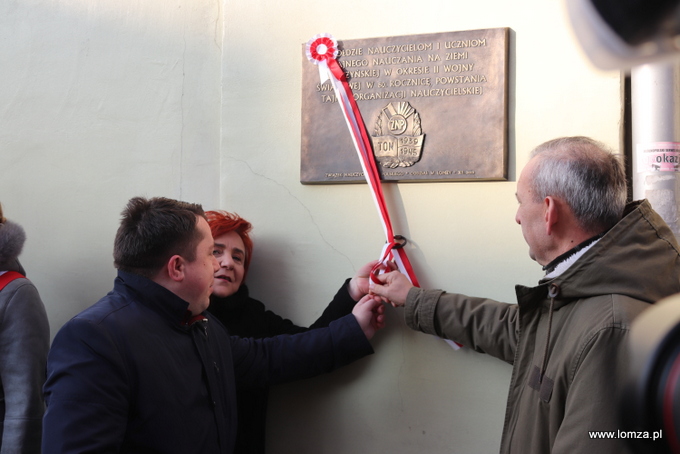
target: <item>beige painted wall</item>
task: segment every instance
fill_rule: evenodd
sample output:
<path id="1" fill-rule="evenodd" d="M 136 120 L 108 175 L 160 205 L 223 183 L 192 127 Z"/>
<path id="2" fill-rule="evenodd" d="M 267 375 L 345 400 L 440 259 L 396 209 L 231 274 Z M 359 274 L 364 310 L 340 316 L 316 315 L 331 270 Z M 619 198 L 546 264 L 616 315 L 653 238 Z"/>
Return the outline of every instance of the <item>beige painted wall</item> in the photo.
<path id="1" fill-rule="evenodd" d="M 237 212 L 254 222 L 256 250 L 249 281 L 252 293 L 275 311 L 305 325 L 316 319 L 341 283 L 362 264 L 377 257 L 385 239 L 366 185 L 304 186 L 299 183 L 301 62 L 300 46 L 316 33 L 329 32 L 341 40 L 500 27 L 511 27 L 509 181 L 486 183 L 419 183 L 388 185 L 386 192 L 395 230 L 411 238 L 409 254 L 423 285 L 513 302 L 514 283 L 533 284 L 540 276 L 540 267 L 530 260 L 519 227 L 514 223 L 516 179 L 534 145 L 561 135 L 589 135 L 618 148 L 621 112 L 619 73 L 596 73 L 576 46 L 560 0 L 412 1 L 331 2 L 327 0 L 270 1 L 148 0 L 8 0 L 0 3 L 0 196 L 8 217 L 22 223 L 29 234 L 22 260 L 44 299 L 54 334 L 65 321 L 109 291 L 114 274 L 111 251 L 119 213 L 131 195 L 169 196 Z M 268 444 L 270 453 L 488 453 L 498 449 L 511 368 L 505 363 L 467 350 L 454 352 L 443 341 L 405 328 L 401 310 L 388 310 L 388 327 L 373 340 L 377 354 L 327 376 L 274 388 L 271 397 Z"/>

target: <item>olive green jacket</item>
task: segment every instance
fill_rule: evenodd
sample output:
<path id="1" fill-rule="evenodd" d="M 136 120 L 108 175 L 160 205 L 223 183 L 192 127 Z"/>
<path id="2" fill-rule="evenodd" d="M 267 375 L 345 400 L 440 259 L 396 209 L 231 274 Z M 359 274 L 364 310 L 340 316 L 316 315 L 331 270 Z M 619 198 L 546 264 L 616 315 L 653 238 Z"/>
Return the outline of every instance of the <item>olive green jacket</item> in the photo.
<path id="1" fill-rule="evenodd" d="M 411 328 L 453 340 L 477 351 L 490 354 L 513 365 L 500 453 L 532 454 L 591 453 L 622 453 L 627 449 L 623 439 L 591 439 L 591 431 L 616 431 L 621 429 L 616 401 L 617 367 L 624 367 L 625 355 L 619 355 L 620 346 L 628 334 L 631 322 L 641 311 L 660 299 L 680 291 L 680 248 L 672 232 L 647 201 L 630 203 L 622 219 L 556 279 L 541 281 L 537 287 L 516 286 L 517 305 L 436 290 L 411 289 L 405 305 L 405 320 Z"/>

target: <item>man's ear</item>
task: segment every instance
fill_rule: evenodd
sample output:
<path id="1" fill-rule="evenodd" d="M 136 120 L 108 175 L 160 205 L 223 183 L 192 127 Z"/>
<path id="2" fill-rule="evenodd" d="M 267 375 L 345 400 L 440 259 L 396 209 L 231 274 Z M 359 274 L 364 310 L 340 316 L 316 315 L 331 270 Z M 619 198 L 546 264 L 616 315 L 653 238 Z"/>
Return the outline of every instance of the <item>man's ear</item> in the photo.
<path id="1" fill-rule="evenodd" d="M 544 199 L 545 219 L 546 234 L 551 235 L 559 219 L 559 204 L 552 196 L 548 196 Z"/>
<path id="2" fill-rule="evenodd" d="M 174 281 L 179 282 L 183 280 L 184 276 L 185 266 L 185 262 L 183 258 L 179 255 L 173 255 L 166 264 L 166 268 L 169 278 Z"/>

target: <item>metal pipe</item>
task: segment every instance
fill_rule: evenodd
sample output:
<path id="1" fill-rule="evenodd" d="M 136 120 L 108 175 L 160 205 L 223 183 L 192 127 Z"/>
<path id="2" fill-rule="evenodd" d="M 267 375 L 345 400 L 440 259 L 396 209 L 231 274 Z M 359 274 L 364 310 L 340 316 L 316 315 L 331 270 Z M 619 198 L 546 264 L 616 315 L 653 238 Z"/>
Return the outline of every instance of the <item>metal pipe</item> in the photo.
<path id="1" fill-rule="evenodd" d="M 678 239 L 680 239 L 679 203 L 680 199 L 680 62 L 675 61 L 670 63 L 661 63 L 641 65 L 631 70 L 631 94 L 633 153 L 633 196 L 635 200 L 646 198 L 671 228 Z"/>

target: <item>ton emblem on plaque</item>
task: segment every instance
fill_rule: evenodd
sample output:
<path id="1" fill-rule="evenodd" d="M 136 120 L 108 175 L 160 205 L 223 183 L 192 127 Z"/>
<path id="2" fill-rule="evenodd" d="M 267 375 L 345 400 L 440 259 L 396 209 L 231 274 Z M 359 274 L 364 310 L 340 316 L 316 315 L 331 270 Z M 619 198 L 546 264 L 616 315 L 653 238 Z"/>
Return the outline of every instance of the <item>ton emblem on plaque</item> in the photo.
<path id="1" fill-rule="evenodd" d="M 393 102 L 384 107 L 377 118 L 374 130 L 374 134 L 371 138 L 375 156 L 381 165 L 388 168 L 405 167 L 411 166 L 420 160 L 421 156 L 424 137 L 422 130 L 420 116 L 416 110 L 407 102 Z"/>

